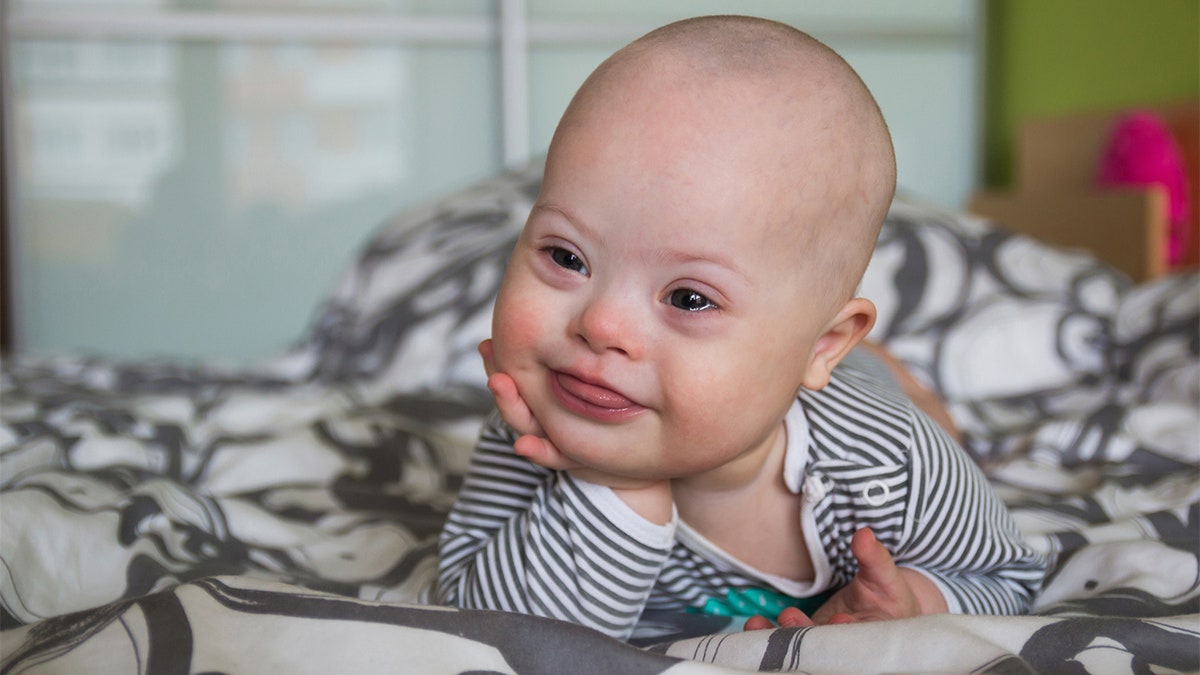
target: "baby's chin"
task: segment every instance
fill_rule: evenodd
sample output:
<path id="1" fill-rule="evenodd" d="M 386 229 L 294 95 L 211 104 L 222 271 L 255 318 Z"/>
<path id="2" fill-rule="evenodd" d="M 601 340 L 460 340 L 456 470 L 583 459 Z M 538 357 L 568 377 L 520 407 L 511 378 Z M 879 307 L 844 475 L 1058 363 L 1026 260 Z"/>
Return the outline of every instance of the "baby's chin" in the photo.
<path id="1" fill-rule="evenodd" d="M 565 411 L 557 410 L 544 416 L 543 429 L 548 439 L 566 458 L 595 470 L 632 477 L 631 471 L 639 471 L 643 468 L 628 449 L 628 444 L 615 441 L 603 430 L 598 431 L 586 422 L 575 418 Z M 533 410 L 536 418 L 537 411 Z"/>

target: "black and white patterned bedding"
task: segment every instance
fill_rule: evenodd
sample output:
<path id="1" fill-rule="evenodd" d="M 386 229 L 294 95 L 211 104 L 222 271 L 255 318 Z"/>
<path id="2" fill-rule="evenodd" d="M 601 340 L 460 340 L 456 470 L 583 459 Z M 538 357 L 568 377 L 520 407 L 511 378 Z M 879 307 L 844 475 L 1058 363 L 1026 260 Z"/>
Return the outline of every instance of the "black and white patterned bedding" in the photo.
<path id="1" fill-rule="evenodd" d="M 1136 287 L 1084 255 L 1051 249 L 964 215 L 897 201 L 862 289 L 881 309 L 874 334 L 947 400 L 971 450 L 995 482 L 1029 539 L 1058 560 L 1029 617 L 935 616 L 886 623 L 737 633 L 715 620 L 644 622 L 635 648 L 571 624 L 505 613 L 455 610 L 429 605 L 438 531 L 465 470 L 477 426 L 490 405 L 474 346 L 489 332 L 491 302 L 510 248 L 537 191 L 537 167 L 476 185 L 437 205 L 405 213 L 379 231 L 319 310 L 309 332 L 284 356 L 253 368 L 233 370 L 171 363 L 120 363 L 76 357 L 6 359 L 0 384 L 0 604 L 2 672 L 714 672 L 785 669 L 806 672 L 1197 672 L 1200 668 L 1200 291 L 1196 277 L 1173 278 Z"/>

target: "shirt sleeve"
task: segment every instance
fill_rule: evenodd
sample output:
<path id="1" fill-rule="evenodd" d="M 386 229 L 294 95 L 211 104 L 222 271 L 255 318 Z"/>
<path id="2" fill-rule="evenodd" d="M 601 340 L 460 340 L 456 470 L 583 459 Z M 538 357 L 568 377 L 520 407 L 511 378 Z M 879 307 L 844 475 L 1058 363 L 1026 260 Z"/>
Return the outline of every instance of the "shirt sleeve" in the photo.
<path id="1" fill-rule="evenodd" d="M 910 469 L 910 491 L 905 534 L 895 556 L 897 564 L 914 568 L 928 576 L 942 591 L 951 612 L 977 614 L 1017 614 L 1026 612 L 1043 580 L 1047 560 L 1024 541 L 1007 509 L 998 497 L 975 462 L 935 423 L 919 412 L 914 412 L 913 441 Z"/>
<path id="2" fill-rule="evenodd" d="M 662 526 L 640 517 L 610 489 L 575 478 L 571 474 L 544 469 L 513 453 L 514 433 L 495 413 L 485 425 L 463 486 L 440 537 L 436 598 L 441 603 L 462 607 L 514 611 L 575 622 L 623 639 L 630 634 L 673 547 L 676 519 Z"/>

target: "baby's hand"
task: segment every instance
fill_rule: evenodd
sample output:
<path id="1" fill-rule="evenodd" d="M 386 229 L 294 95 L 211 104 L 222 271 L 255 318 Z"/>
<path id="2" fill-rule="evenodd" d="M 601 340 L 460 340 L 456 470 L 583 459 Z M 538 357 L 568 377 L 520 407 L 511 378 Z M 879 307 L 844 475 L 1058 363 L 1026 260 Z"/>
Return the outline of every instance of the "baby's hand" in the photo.
<path id="1" fill-rule="evenodd" d="M 488 339 L 481 342 L 478 349 L 484 363 L 488 387 L 494 398 L 501 417 L 520 435 L 513 446 L 517 454 L 540 466 L 554 470 L 580 469 L 581 465 L 566 458 L 549 439 L 519 393 L 512 377 L 496 370 L 492 341 Z"/>
<path id="2" fill-rule="evenodd" d="M 917 571 L 896 566 L 890 553 L 875 537 L 870 529 L 864 528 L 855 533 L 851 543 L 851 549 L 859 564 L 859 571 L 851 582 L 837 592 L 809 618 L 796 608 L 787 608 L 779 615 L 779 626 L 796 627 L 831 624 L 841 624 L 904 618 L 947 611 L 945 599 L 932 581 Z M 756 616 L 746 621 L 745 630 L 754 630 L 774 627 L 766 617 Z"/>

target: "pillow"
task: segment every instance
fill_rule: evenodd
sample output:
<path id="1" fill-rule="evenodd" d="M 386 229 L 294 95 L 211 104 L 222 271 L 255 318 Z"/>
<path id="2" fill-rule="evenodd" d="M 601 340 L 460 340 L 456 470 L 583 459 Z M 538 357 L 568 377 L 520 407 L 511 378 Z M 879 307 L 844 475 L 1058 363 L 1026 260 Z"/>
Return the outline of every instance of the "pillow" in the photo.
<path id="1" fill-rule="evenodd" d="M 397 393 L 467 385 L 484 389 L 486 378 L 475 347 L 490 335 L 492 306 L 510 253 L 540 188 L 541 166 L 536 164 L 520 171 L 510 171 L 460 191 L 433 206 L 420 207 L 397 216 L 370 239 L 331 296 L 322 305 L 304 342 L 283 359 L 313 380 L 351 385 L 368 401 L 379 401 Z"/>
<path id="2" fill-rule="evenodd" d="M 1006 452 L 1002 438 L 1035 426 L 1047 417 L 1077 409 L 1088 410 L 1109 395 L 1115 376 L 1108 368 L 1113 347 L 1112 321 L 1129 281 L 1089 254 L 1055 247 L 1023 235 L 1013 234 L 980 217 L 898 198 L 890 210 L 861 287 L 861 294 L 877 304 L 879 318 L 870 336 L 907 365 L 915 378 L 943 398 L 964 435 L 966 444 L 979 458 Z"/>

